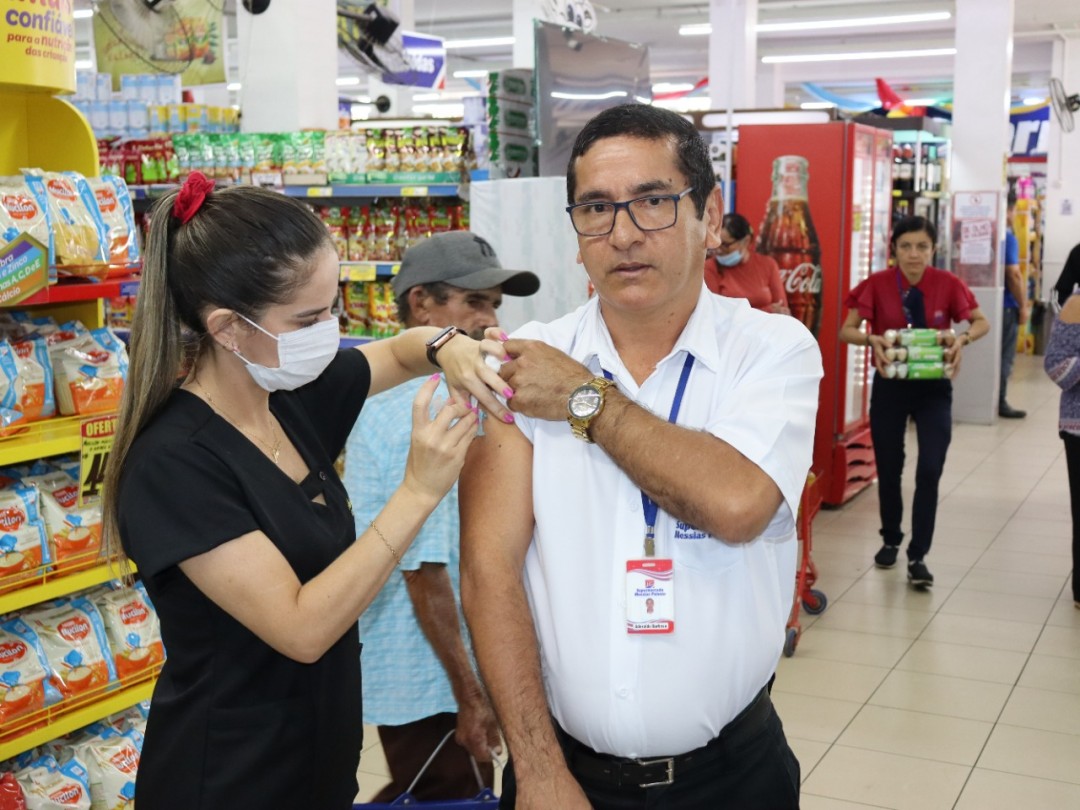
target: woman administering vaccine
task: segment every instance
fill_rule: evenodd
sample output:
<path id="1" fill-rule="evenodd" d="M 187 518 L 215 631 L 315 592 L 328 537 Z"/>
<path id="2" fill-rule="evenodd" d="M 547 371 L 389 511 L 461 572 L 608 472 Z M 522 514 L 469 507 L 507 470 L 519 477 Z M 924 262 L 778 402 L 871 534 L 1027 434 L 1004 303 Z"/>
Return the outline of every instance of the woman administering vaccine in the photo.
<path id="1" fill-rule="evenodd" d="M 456 479 L 478 423 L 467 396 L 471 395 L 496 418 L 512 419 L 491 394 L 506 384 L 485 365 L 481 349 L 502 356 L 497 341 L 477 342 L 453 329 L 419 328 L 354 349 L 340 350 L 337 322 L 331 310 L 338 294 L 339 261 L 324 224 L 308 209 L 280 193 L 253 187 L 214 188 L 213 182 L 195 172 L 182 188 L 159 201 L 153 212 L 131 341 L 130 370 L 105 485 L 106 548 L 134 560 L 159 614 L 167 658 L 153 695 L 135 795 L 139 807 L 170 810 L 264 807 L 351 808 L 357 790 L 356 773 L 362 738 L 360 655 L 357 622 L 428 516 Z M 411 446 L 404 479 L 377 517 L 357 532 L 346 493 L 333 465 L 366 398 L 442 367 L 454 397 L 433 419 L 428 412 L 437 377 L 421 388 L 414 407 Z"/>
<path id="2" fill-rule="evenodd" d="M 756 253 L 752 247 L 753 231 L 748 221 L 736 212 L 724 216 L 722 221 L 721 244 L 706 261 L 704 272 L 706 286 L 714 293 L 727 297 L 746 298 L 753 308 L 768 312 L 790 314 L 787 298 L 777 263 L 770 257 Z"/>

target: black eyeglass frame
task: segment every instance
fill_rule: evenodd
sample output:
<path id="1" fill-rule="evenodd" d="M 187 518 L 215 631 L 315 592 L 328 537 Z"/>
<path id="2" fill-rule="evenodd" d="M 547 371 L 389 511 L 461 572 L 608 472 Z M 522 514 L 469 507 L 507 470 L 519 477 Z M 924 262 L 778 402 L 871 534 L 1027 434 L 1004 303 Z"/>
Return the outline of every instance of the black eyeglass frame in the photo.
<path id="1" fill-rule="evenodd" d="M 626 201 L 619 202 L 599 200 L 574 204 L 566 207 L 565 210 L 570 217 L 572 225 L 578 235 L 588 237 L 606 236 L 613 231 L 619 210 L 625 210 L 636 228 L 644 232 L 653 232 L 667 229 L 676 226 L 678 219 L 678 207 L 681 200 L 693 191 L 693 186 L 688 188 L 676 194 L 649 194 Z M 647 228 L 640 225 L 634 216 L 630 206 L 634 203 L 651 199 L 665 199 L 672 200 L 675 204 L 675 215 L 673 221 L 668 225 L 656 228 Z M 573 216 L 573 210 L 599 204 L 613 206 L 611 225 L 606 231 L 599 233 L 582 233 L 575 222 Z"/>

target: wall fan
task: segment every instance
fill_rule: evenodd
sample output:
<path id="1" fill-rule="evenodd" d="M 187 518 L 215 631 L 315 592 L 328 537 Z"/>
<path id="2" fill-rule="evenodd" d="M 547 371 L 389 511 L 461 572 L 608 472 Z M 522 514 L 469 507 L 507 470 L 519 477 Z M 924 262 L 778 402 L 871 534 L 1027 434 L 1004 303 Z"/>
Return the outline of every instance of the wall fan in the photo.
<path id="1" fill-rule="evenodd" d="M 100 26 L 124 49 L 154 72 L 173 74 L 183 73 L 197 60 L 206 61 L 213 58 L 215 43 L 210 40 L 217 35 L 217 26 L 211 19 L 202 24 L 187 11 L 182 15 L 177 7 L 177 0 L 93 0 L 95 29 Z M 208 8 L 220 12 L 221 4 L 207 3 Z"/>
<path id="2" fill-rule="evenodd" d="M 404 50 L 399 22 L 386 11 L 371 3 L 366 4 L 339 0 L 337 4 L 337 22 L 338 44 L 366 70 L 377 74 L 402 73 L 411 69 Z"/>
<path id="3" fill-rule="evenodd" d="M 1062 82 L 1056 78 L 1050 78 L 1049 87 L 1052 107 L 1061 127 L 1064 132 L 1072 132 L 1075 126 L 1074 113 L 1080 110 L 1080 94 L 1069 95 L 1066 91 Z"/>
<path id="4" fill-rule="evenodd" d="M 592 33 L 596 27 L 596 16 L 594 7 L 590 0 L 547 0 L 543 4 L 542 13 L 545 20 L 562 25 L 572 26 L 580 29 L 586 33 Z"/>

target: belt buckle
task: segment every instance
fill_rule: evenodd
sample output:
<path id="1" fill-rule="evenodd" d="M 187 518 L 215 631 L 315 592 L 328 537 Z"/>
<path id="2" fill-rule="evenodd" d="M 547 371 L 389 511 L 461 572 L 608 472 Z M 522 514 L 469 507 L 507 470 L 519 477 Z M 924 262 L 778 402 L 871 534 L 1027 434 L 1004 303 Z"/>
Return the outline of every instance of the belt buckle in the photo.
<path id="1" fill-rule="evenodd" d="M 659 781 L 639 784 L 639 788 L 649 788 L 653 787 L 671 785 L 674 780 L 674 757 L 664 757 L 653 759 L 636 759 L 634 760 L 637 765 L 644 767 L 660 764 L 666 764 L 666 779 Z"/>

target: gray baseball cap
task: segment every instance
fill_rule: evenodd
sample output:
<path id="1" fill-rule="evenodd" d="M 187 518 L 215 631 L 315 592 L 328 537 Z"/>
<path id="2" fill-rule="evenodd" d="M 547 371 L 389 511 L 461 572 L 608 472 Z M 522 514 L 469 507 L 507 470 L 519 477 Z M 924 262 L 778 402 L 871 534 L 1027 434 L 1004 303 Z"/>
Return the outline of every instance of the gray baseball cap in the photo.
<path id="1" fill-rule="evenodd" d="M 503 269 L 491 245 L 481 237 L 467 231 L 452 231 L 434 235 L 406 249 L 398 274 L 390 281 L 394 292 L 398 298 L 417 285 L 441 282 L 463 289 L 477 290 L 499 287 L 505 295 L 530 296 L 539 290 L 540 280 L 533 272 Z"/>

